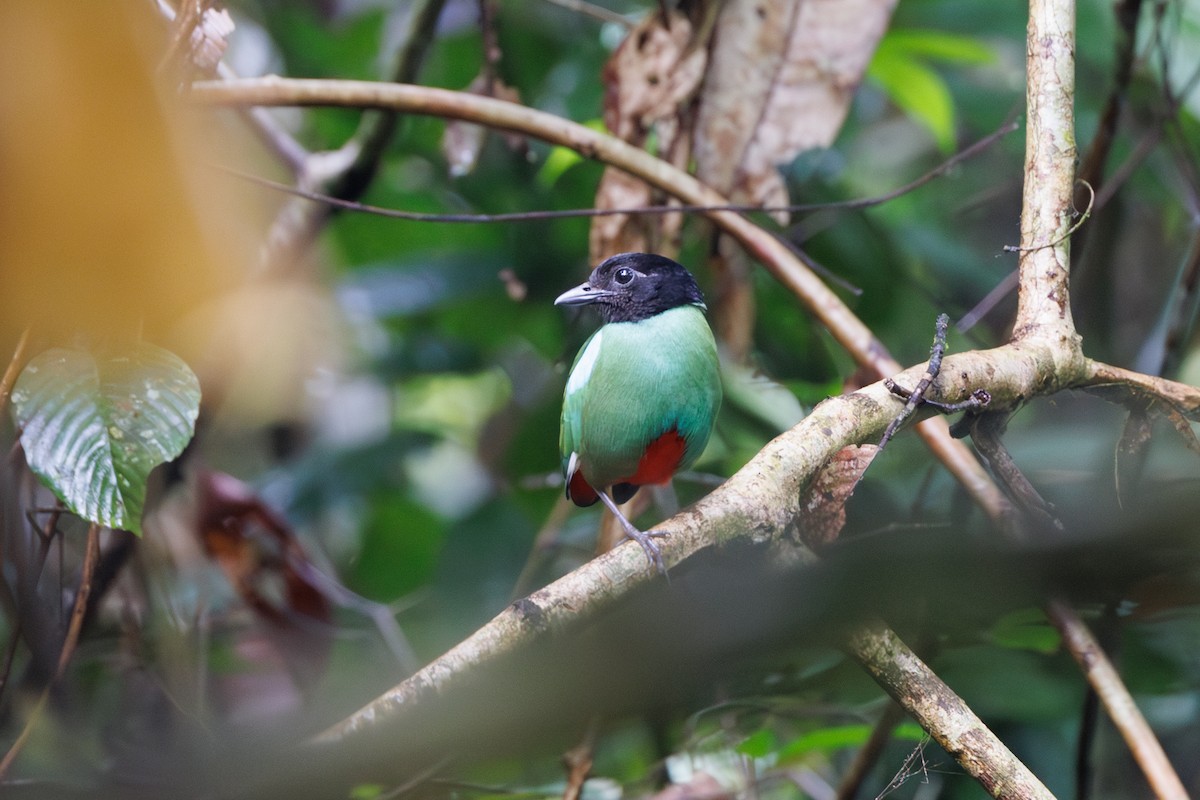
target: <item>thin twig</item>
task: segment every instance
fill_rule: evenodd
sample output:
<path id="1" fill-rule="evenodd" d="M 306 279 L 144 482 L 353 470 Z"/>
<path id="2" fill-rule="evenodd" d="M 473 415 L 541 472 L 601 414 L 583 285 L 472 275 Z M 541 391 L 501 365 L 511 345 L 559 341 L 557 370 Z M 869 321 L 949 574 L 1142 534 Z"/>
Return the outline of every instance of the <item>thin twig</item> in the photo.
<path id="1" fill-rule="evenodd" d="M 1125 106 L 1126 98 L 1136 56 L 1137 28 L 1143 0 L 1119 0 L 1114 7 L 1114 15 L 1118 24 L 1118 38 L 1114 63 L 1114 73 L 1113 84 L 1102 111 L 1097 128 L 1087 152 L 1081 161 L 1078 177 L 1099 193 L 1105 182 L 1105 165 L 1115 140 L 1122 110 Z M 1083 244 L 1078 239 L 1073 244 L 1078 248 Z"/>
<path id="2" fill-rule="evenodd" d="M 632 30 L 635 26 L 634 22 L 626 17 L 601 6 L 581 0 L 543 0 L 551 4 L 556 5 L 584 16 L 589 16 L 602 22 L 618 25 L 628 30 Z"/>
<path id="3" fill-rule="evenodd" d="M 525 563 L 515 582 L 510 602 L 525 596 L 533 589 L 532 580 L 544 563 L 546 554 L 557 546 L 557 539 L 573 509 L 572 502 L 560 494 L 550 513 L 536 535 Z"/>
<path id="4" fill-rule="evenodd" d="M 893 731 L 905 717 L 905 710 L 899 705 L 890 699 L 875 724 L 867 741 L 857 752 L 837 788 L 836 800 L 854 800 L 864 780 L 875 765 L 891 737 Z"/>
<path id="5" fill-rule="evenodd" d="M 286 184 L 230 167 L 213 164 L 213 168 L 260 186 L 339 209 L 410 221 L 434 223 L 504 223 L 622 215 L 662 215 L 670 213 L 700 213 L 723 211 L 769 215 L 783 212 L 790 213 L 862 209 L 883 205 L 918 188 L 943 174 L 959 163 L 982 151 L 1016 127 L 1011 123 L 966 148 L 915 180 L 881 195 L 853 200 L 773 206 L 734 204 L 660 205 L 625 208 L 585 208 L 485 214 L 423 213 L 383 207 L 335 196 L 329 193 Z"/>
<path id="6" fill-rule="evenodd" d="M 1007 423 L 1008 415 L 1005 411 L 981 414 L 969 418 L 971 436 L 981 456 L 1021 511 L 1025 513 L 1028 519 L 1035 521 L 1039 530 L 1051 528 L 1058 532 L 1064 531 L 1064 526 L 1055 514 L 1053 506 L 1044 499 L 1020 469 L 1001 438 Z M 1010 517 L 1001 521 L 1006 523 L 1003 530 L 1008 538 L 1019 541 L 1026 537 L 1025 528 Z"/>
<path id="7" fill-rule="evenodd" d="M 44 710 L 54 684 L 60 680 L 76 649 L 91 590 L 91 581 L 99 550 L 99 526 L 93 522 L 88 530 L 84 558 L 81 570 L 79 587 L 76 593 L 74 606 L 53 679 L 44 688 L 37 703 L 30 713 L 20 734 L 0 762 L 0 783 L 29 739 L 36 724 Z"/>
<path id="8" fill-rule="evenodd" d="M 354 136 L 335 152 L 310 154 L 299 171 L 297 181 L 305 189 L 323 187 L 330 195 L 343 199 L 355 199 L 365 192 L 378 170 L 388 145 L 394 136 L 401 118 L 398 109 L 381 107 L 364 114 Z M 288 269 L 309 246 L 332 213 L 332 206 L 297 202 L 283 206 L 268 232 L 263 259 L 266 271 Z M 404 38 L 396 52 L 387 80 L 398 83 L 415 81 L 425 55 L 435 38 L 436 28 L 445 0 L 416 0 L 408 10 L 408 26 Z"/>
<path id="9" fill-rule="evenodd" d="M 1111 662 L 1076 612 L 1062 598 L 1052 597 L 1045 608 L 1048 617 L 1059 632 L 1089 684 L 1099 697 L 1115 726 L 1120 732 L 1136 761 L 1160 800 L 1186 800 L 1187 794 L 1161 746 Z M 999 414 L 980 415 L 973 430 L 973 438 L 1022 511 L 1029 517 L 1047 521 L 1060 532 L 1063 527 L 1050 506 L 1018 468 L 1000 439 L 1004 425 Z M 1019 540 L 1025 537 L 1021 525 L 1015 524 L 1005 528 L 1008 537 Z"/>
<path id="10" fill-rule="evenodd" d="M 100 526 L 92 522 L 87 533 L 85 551 L 80 577 L 80 584 L 75 597 L 74 604 L 66 636 L 54 676 L 54 682 L 60 680 L 65 672 L 78 642 L 92 589 L 92 579 L 99 552 L 99 538 Z"/>
<path id="11" fill-rule="evenodd" d="M 1095 190 L 1085 181 L 1079 181 L 1089 191 L 1089 198 L 1087 207 L 1082 213 L 1078 214 L 1078 219 L 1068 230 L 1056 239 L 1048 243 L 1028 246 L 1005 245 L 1002 249 L 1006 252 L 1025 253 L 1048 248 L 1053 248 L 1069 239 L 1090 217 L 1096 198 Z"/>
<path id="12" fill-rule="evenodd" d="M 991 400 L 986 392 L 973 394 L 966 402 L 952 404 L 943 404 L 926 400 L 925 395 L 940 371 L 943 358 L 945 353 L 948 322 L 948 315 L 942 313 L 937 318 L 935 328 L 935 336 L 926 370 L 912 390 L 901 387 L 890 379 L 885 379 L 885 386 L 894 393 L 906 399 L 906 405 L 887 427 L 878 445 L 881 451 L 898 430 L 915 412 L 921 404 L 929 403 L 945 413 L 952 413 L 970 408 L 974 409 Z"/>
<path id="13" fill-rule="evenodd" d="M 1093 762 L 1093 746 L 1097 738 L 1100 715 L 1100 702 L 1096 691 L 1089 685 L 1080 710 L 1079 732 L 1076 744 L 1075 775 L 1075 800 L 1088 800 L 1091 793 Z M 1099 632 L 1097 639 L 1111 644 L 1114 629 L 1117 623 L 1117 602 L 1109 602 L 1105 606 L 1098 624 Z"/>
<path id="14" fill-rule="evenodd" d="M 1092 687 L 1100 698 L 1114 724 L 1120 732 L 1155 794 L 1161 800 L 1187 800 L 1188 794 L 1158 741 L 1111 662 L 1077 614 L 1061 599 L 1052 599 L 1046 609 L 1048 616 L 1062 636 L 1064 642 Z"/>
<path id="15" fill-rule="evenodd" d="M 0 379 L 0 413 L 3 413 L 7 406 L 16 377 L 24 363 L 26 351 L 30 335 L 30 329 L 26 328 L 21 334 L 11 359 L 3 375 Z"/>

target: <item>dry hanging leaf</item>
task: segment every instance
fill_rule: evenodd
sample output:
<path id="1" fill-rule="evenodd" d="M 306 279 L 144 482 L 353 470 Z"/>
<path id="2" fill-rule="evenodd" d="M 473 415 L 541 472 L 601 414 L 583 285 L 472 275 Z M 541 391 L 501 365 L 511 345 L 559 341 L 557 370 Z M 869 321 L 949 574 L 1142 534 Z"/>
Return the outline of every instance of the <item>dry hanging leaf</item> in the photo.
<path id="1" fill-rule="evenodd" d="M 786 205 L 787 191 L 775 165 L 791 161 L 802 150 L 830 145 L 844 121 L 851 100 L 889 20 L 896 0 L 728 0 L 722 7 L 713 38 L 709 66 L 699 104 L 695 148 L 697 177 L 737 201 L 760 205 Z"/>
<path id="2" fill-rule="evenodd" d="M 639 252 L 656 251 L 658 245 L 657 226 L 660 220 L 653 216 L 645 215 L 615 214 L 593 217 L 589 233 L 589 250 L 593 263 L 598 263 L 612 255 L 623 252 Z M 607 168 L 603 174 L 594 203 L 596 209 L 637 208 L 650 205 L 654 194 L 652 188 L 643 181 L 619 169 Z"/>
<path id="3" fill-rule="evenodd" d="M 687 17 L 678 12 L 671 12 L 669 28 L 664 23 L 662 14 L 651 14 L 633 29 L 605 66 L 605 122 L 610 131 L 629 143 L 643 147 L 654 133 L 659 156 L 680 167 L 690 158 L 690 129 L 689 110 L 703 75 L 708 53 L 702 42 L 695 41 L 694 29 Z M 660 250 L 677 235 L 681 220 L 677 214 L 648 217 L 616 215 L 594 218 L 590 238 L 590 253 L 593 264 L 619 252 L 634 250 Z M 648 185 L 619 171 L 608 168 L 598 190 L 594 206 L 599 209 L 634 208 L 652 204 L 656 197 Z"/>
<path id="4" fill-rule="evenodd" d="M 878 450 L 876 445 L 852 445 L 841 449 L 824 465 L 811 482 L 801 502 L 798 524 L 801 538 L 809 547 L 817 548 L 836 539 L 844 525 L 846 517 L 845 506 Z"/>
<path id="5" fill-rule="evenodd" d="M 1114 481 L 1118 503 L 1123 505 L 1130 492 L 1138 486 L 1148 453 L 1148 446 L 1152 435 L 1153 421 L 1148 408 L 1144 405 L 1133 408 L 1130 412 L 1115 450 Z"/>
<path id="6" fill-rule="evenodd" d="M 441 148 L 448 165 L 450 176 L 459 177 L 472 173 L 489 132 L 483 126 L 456 120 L 446 123 Z M 519 96 L 517 90 L 507 85 L 497 78 L 488 75 L 486 69 L 472 80 L 466 91 L 473 94 L 490 97 L 511 102 L 519 102 Z M 505 142 L 512 151 L 520 151 L 525 145 L 524 137 L 513 134 L 505 134 Z"/>

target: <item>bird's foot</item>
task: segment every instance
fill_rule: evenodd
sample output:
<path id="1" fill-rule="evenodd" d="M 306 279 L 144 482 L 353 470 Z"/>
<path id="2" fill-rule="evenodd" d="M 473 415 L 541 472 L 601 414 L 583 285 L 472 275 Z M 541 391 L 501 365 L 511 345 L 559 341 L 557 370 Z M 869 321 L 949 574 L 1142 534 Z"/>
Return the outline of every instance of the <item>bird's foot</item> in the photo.
<path id="1" fill-rule="evenodd" d="M 667 533 L 654 531 L 642 532 L 629 521 L 621 512 L 614 500 L 606 492 L 602 491 L 598 495 L 605 505 L 621 525 L 627 537 L 637 542 L 642 548 L 651 565 L 655 570 L 666 578 L 667 572 L 660 548 L 652 539 L 665 537 Z"/>
<path id="2" fill-rule="evenodd" d="M 642 548 L 651 565 L 662 575 L 666 576 L 667 572 L 660 548 L 653 540 L 657 538 L 664 538 L 669 534 L 665 532 L 653 531 L 641 531 L 629 524 L 625 529 L 627 537 L 638 543 Z"/>

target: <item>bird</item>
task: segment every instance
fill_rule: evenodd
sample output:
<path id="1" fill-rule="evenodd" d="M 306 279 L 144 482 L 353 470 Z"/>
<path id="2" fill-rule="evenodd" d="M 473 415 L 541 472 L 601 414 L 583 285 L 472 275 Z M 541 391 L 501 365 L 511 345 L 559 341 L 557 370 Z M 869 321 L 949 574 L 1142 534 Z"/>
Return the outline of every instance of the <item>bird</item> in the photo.
<path id="1" fill-rule="evenodd" d="M 666 575 L 661 550 L 652 538 L 666 534 L 640 531 L 618 509 L 643 486 L 668 483 L 675 473 L 692 465 L 704 451 L 723 397 L 717 347 L 705 315 L 707 308 L 696 280 L 684 266 L 662 255 L 635 252 L 613 255 L 594 269 L 586 282 L 561 294 L 554 302 L 559 306 L 595 306 L 603 322 L 579 350 L 566 381 L 561 415 L 560 448 L 567 498 L 583 508 L 601 500 L 622 526 L 627 536 L 641 546 L 653 568 Z"/>

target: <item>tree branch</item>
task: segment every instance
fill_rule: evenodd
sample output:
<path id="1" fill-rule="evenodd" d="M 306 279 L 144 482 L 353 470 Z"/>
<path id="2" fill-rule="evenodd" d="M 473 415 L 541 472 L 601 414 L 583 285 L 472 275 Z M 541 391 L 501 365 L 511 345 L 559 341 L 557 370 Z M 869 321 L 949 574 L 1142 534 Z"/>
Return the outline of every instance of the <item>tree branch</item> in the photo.
<path id="1" fill-rule="evenodd" d="M 462 120 L 527 135 L 576 150 L 587 157 L 620 168 L 692 206 L 728 206 L 729 200 L 679 169 L 624 141 L 552 114 L 484 96 L 420 86 L 353 81 L 300 80 L 270 77 L 194 84 L 191 97 L 201 102 L 237 107 L 249 105 L 344 106 L 363 108 L 389 108 L 411 113 Z M 803 303 L 857 362 L 882 378 L 894 374 L 901 368 L 867 326 L 777 238 L 742 215 L 727 211 L 710 211 L 704 215 L 736 239 Z M 963 443 L 950 438 L 946 421 L 935 418 L 920 423 L 916 430 L 927 445 L 987 513 L 995 513 L 1004 499 Z"/>
<path id="2" fill-rule="evenodd" d="M 804 532 L 796 527 L 800 499 L 809 480 L 832 456 L 845 446 L 876 441 L 903 403 L 880 381 L 849 395 L 831 398 L 818 405 L 803 421 L 768 444 L 738 472 L 696 504 L 655 528 L 669 534 L 659 542 L 668 569 L 704 550 L 746 542 L 758 547 L 781 544 L 796 548 L 801 558 L 812 558 Z M 322 742 L 348 741 L 366 733 L 384 735 L 385 730 L 402 724 L 407 712 L 428 697 L 448 692 L 480 667 L 527 646 L 598 618 L 633 590 L 659 579 L 647 569 L 641 548 L 622 545 L 512 605 L 454 648 L 323 735 Z M 938 397 L 952 402 L 967 398 L 978 386 L 987 386 L 999 408 L 1037 394 L 1054 359 L 1046 350 L 1021 343 L 990 350 L 947 356 L 935 386 Z M 897 376 L 899 382 L 916 383 L 926 368 L 922 363 Z"/>
<path id="3" fill-rule="evenodd" d="M 1071 125 L 1073 18 L 1066 1 L 1033 0 L 1030 29 L 1030 107 L 1025 209 L 1022 217 L 1021 296 L 1013 343 L 997 349 L 949 356 L 934 387 L 939 400 L 957 403 L 981 388 L 988 390 L 995 408 L 1013 407 L 1035 396 L 1101 381 L 1098 366 L 1085 360 L 1071 320 L 1066 269 L 1074 152 Z M 741 542 L 796 545 L 801 557 L 812 557 L 795 522 L 801 491 L 817 470 L 843 446 L 875 440 L 897 412 L 900 402 L 879 382 L 847 396 L 826 400 L 798 425 L 770 443 L 718 490 L 658 528 L 671 534 L 662 544 L 666 563 L 673 566 L 703 550 Z M 329 731 L 320 740 L 338 748 L 395 731 L 425 699 L 452 690 L 485 664 L 599 617 L 634 589 L 654 580 L 637 548 L 619 547 L 506 609 L 460 644 Z M 693 178 L 637 148 L 555 116 L 490 98 L 416 86 L 269 79 L 196 85 L 193 97 L 213 104 L 332 105 L 392 109 L 459 119 L 542 138 L 622 169 L 692 205 L 723 205 L 725 199 Z M 732 235 L 798 297 L 857 362 L 886 377 L 899 368 L 868 328 L 777 239 L 737 213 L 713 210 L 704 214 Z M 944 420 L 934 418 L 920 424 L 923 438 L 990 515 L 997 515 L 1006 502 L 966 448 L 948 437 Z M 1005 774 L 1018 775 L 1020 796 L 1044 796 L 1045 790 L 992 738 L 983 747 L 999 746 L 999 756 L 972 764 L 981 741 L 947 739 L 947 748 L 993 792 L 1010 785 L 988 772 L 1001 763 Z M 885 682 L 889 666 L 873 657 L 886 651 L 889 664 L 917 662 L 887 630 L 865 630 L 855 642 L 855 656 Z M 945 725 L 936 708 L 923 709 L 911 698 L 904 707 L 929 726 Z M 1154 389 L 1176 393 L 1185 403 L 1200 400 L 1197 391 L 1164 382 Z M 934 706 L 957 708 L 947 691 Z M 906 374 L 910 383 L 921 375 L 920 365 Z M 951 728 L 938 735 L 955 737 Z"/>
<path id="4" fill-rule="evenodd" d="M 336 151 L 309 154 L 297 169 L 297 182 L 301 188 L 319 188 L 338 199 L 354 199 L 361 196 L 374 176 L 400 121 L 398 109 L 381 107 L 363 116 L 353 137 Z M 330 206 L 294 199 L 280 210 L 268 235 L 264 261 L 267 270 L 285 269 L 308 247 L 334 211 Z M 389 79 L 396 82 L 407 82 L 415 79 L 429 44 L 433 41 L 436 24 L 445 0 L 417 0 L 409 10 L 408 27 L 402 43 L 396 52 Z"/>
<path id="5" fill-rule="evenodd" d="M 1069 283 L 1069 233 L 1074 213 L 1072 202 L 1076 153 L 1074 135 L 1074 2 L 1070 0 L 1030 0 L 1027 39 L 1027 128 L 1020 245 L 1018 309 L 1013 331 L 1013 340 L 1039 338 L 1051 343 L 1067 371 L 1078 374 L 1082 359 L 1081 341 L 1074 328 L 1070 306 Z"/>
<path id="6" fill-rule="evenodd" d="M 952 757 L 994 797 L 1009 799 L 1039 798 L 1053 800 L 1053 795 L 1030 770 L 1005 747 L 964 702 L 955 694 L 889 630 L 881 625 L 869 626 L 850 637 L 849 647 L 857 659 L 876 679 Z"/>
<path id="7" fill-rule="evenodd" d="M 1088 682 L 1103 704 L 1115 726 L 1121 734 L 1156 796 L 1162 800 L 1187 800 L 1188 794 L 1158 741 L 1111 662 L 1090 631 L 1066 603 L 1058 599 L 1052 599 L 1045 609 L 1049 618 L 1062 635 L 1066 647 L 1078 663 Z"/>
<path id="8" fill-rule="evenodd" d="M 1061 360 L 1052 374 L 1064 369 L 1081 378 L 1099 366 L 1086 360 L 1071 315 L 1069 285 L 1070 255 L 1076 151 L 1074 134 L 1075 26 L 1075 0 L 1030 0 L 1027 42 L 1027 90 L 1028 122 L 1021 230 L 1018 311 L 1013 333 L 1014 343 L 1033 338 L 1046 342 Z M 1076 612 L 1061 600 L 1051 598 L 1046 611 L 1120 730 L 1159 798 L 1186 798 L 1186 792 L 1121 680 Z M 1161 393 L 1173 389 L 1168 382 L 1141 376 Z M 1028 510 L 1045 512 L 1044 507 Z"/>

